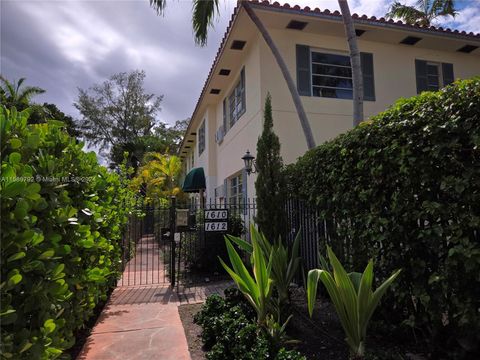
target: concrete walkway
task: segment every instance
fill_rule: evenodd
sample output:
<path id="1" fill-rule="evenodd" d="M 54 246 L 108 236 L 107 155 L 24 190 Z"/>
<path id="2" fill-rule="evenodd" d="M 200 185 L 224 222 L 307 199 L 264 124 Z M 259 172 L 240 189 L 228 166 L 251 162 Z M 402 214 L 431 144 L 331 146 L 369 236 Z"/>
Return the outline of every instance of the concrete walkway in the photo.
<path id="1" fill-rule="evenodd" d="M 85 344 L 77 360 L 189 360 L 190 356 L 183 328 L 178 311 L 178 305 L 183 304 L 203 302 L 208 295 L 215 293 L 223 294 L 223 290 L 232 284 L 230 281 L 220 283 L 213 283 L 203 286 L 173 289 L 167 284 L 151 284 L 139 286 L 120 286 L 115 289 Z M 132 274 L 124 274 L 124 277 L 132 276 Z M 134 275 L 139 276 L 137 268 Z M 158 263 L 163 269 L 163 264 Z"/>

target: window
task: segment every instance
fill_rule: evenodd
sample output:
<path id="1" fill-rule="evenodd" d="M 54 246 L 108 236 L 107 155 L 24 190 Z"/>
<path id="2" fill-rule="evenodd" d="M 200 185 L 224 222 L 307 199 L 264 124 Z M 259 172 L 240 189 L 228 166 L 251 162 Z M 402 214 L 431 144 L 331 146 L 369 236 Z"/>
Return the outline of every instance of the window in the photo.
<path id="1" fill-rule="evenodd" d="M 429 91 L 437 91 L 441 88 L 440 81 L 440 64 L 436 63 L 432 63 L 428 62 L 427 65 L 427 86 Z"/>
<path id="2" fill-rule="evenodd" d="M 242 174 L 233 177 L 229 179 L 229 201 L 231 205 L 242 206 L 243 204 L 243 183 Z"/>
<path id="3" fill-rule="evenodd" d="M 229 122 L 229 127 L 230 129 L 246 111 L 245 96 L 245 73 L 244 68 L 241 71 L 240 78 L 238 82 L 228 97 L 228 100 L 223 104 L 224 108 L 224 113 L 228 114 Z M 228 106 L 228 112 L 226 107 Z"/>
<path id="4" fill-rule="evenodd" d="M 336 54 L 315 52 L 311 51 L 312 92 L 313 96 L 346 99 L 352 99 L 353 96 L 352 73 L 349 56 Z"/>
<path id="5" fill-rule="evenodd" d="M 353 98 L 352 72 L 350 64 L 350 57 L 346 54 L 339 54 L 334 52 L 326 51 L 312 50 L 309 46 L 296 44 L 297 87 L 298 93 L 302 96 L 310 96 L 334 98 L 349 99 Z M 364 89 L 364 100 L 369 101 L 375 101 L 374 61 L 374 57 L 372 53 L 361 52 L 360 57 Z"/>
<path id="6" fill-rule="evenodd" d="M 423 91 L 437 91 L 441 88 L 448 85 L 454 81 L 454 77 L 453 64 L 449 63 L 444 63 L 415 59 L 415 65 L 417 93 L 421 93 Z"/>
<path id="7" fill-rule="evenodd" d="M 198 147 L 199 155 L 201 155 L 205 149 L 205 120 L 204 120 L 198 131 Z"/>

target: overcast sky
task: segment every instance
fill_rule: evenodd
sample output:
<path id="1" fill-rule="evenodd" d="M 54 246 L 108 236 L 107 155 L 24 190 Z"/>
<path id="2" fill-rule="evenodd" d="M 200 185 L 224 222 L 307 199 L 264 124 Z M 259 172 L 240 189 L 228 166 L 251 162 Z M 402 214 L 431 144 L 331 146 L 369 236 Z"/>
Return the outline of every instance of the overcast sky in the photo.
<path id="1" fill-rule="evenodd" d="M 73 106 L 78 93 L 77 88 L 87 88 L 108 78 L 114 73 L 136 69 L 146 70 L 146 88 L 148 92 L 164 96 L 160 120 L 172 124 L 177 120 L 189 117 L 192 113 L 218 47 L 236 3 L 235 0 L 220 0 L 220 15 L 209 33 L 208 46 L 202 48 L 195 45 L 191 28 L 191 1 L 168 1 L 165 17 L 159 17 L 149 6 L 148 0 L 87 0 L 79 1 L 57 0 L 1 0 L 1 74 L 11 81 L 26 76 L 28 85 L 36 85 L 48 91 L 35 101 L 53 103 L 66 113 L 78 118 L 79 114 Z M 457 7 L 461 9 L 455 21 L 443 21 L 444 25 L 467 31 L 480 32 L 480 0 L 457 1 Z M 349 0 L 351 10 L 360 14 L 383 16 L 393 0 Z M 337 0 L 291 0 L 289 4 L 332 9 L 338 9 Z M 406 0 L 410 4 L 416 0 Z"/>

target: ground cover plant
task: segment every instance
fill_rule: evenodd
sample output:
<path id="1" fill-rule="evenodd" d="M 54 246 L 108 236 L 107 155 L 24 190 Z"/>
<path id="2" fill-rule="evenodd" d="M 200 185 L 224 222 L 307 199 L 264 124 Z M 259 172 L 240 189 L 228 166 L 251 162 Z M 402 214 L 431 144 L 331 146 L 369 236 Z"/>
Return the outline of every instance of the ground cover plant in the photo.
<path id="1" fill-rule="evenodd" d="M 480 77 L 469 80 L 458 81 L 438 92 L 425 92 L 416 97 L 400 100 L 389 109 L 345 134 L 310 151 L 287 169 L 289 191 L 317 207 L 320 218 L 325 220 L 328 236 L 318 239 L 322 253 L 329 244 L 343 265 L 350 269 L 360 269 L 372 257 L 375 261 L 377 279 L 385 280 L 395 269 L 403 268 L 402 273 L 385 296 L 376 316 L 394 337 L 409 336 L 419 341 L 427 340 L 432 358 L 474 358 L 479 356 L 480 332 L 480 277 L 480 166 Z"/>
<path id="2" fill-rule="evenodd" d="M 82 327 L 92 314 L 97 303 L 105 300 L 108 292 L 115 284 L 120 271 L 122 226 L 126 222 L 132 201 L 125 177 L 108 171 L 105 167 L 99 165 L 95 154 L 83 152 L 83 144 L 78 142 L 64 131 L 64 125 L 57 121 L 34 125 L 26 125 L 31 109 L 20 112 L 2 107 L 0 114 L 2 173 L 0 194 L 1 198 L 1 302 L 1 357 L 12 359 L 51 359 L 59 357 L 75 343 L 74 333 Z"/>

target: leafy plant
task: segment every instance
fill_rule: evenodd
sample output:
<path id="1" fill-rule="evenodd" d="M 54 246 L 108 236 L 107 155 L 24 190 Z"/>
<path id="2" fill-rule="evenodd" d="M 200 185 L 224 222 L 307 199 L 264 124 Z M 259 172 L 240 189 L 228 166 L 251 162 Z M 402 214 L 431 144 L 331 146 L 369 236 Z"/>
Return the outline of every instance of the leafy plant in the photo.
<path id="1" fill-rule="evenodd" d="M 250 230 L 252 242 L 252 254 L 253 278 L 250 274 L 248 270 L 245 266 L 240 256 L 235 249 L 228 237 L 225 237 L 226 246 L 232 269 L 220 258 L 219 259 L 222 265 L 254 308 L 257 314 L 257 321 L 260 326 L 265 326 L 266 318 L 272 291 L 272 281 L 271 277 L 272 265 L 272 254 L 270 254 L 267 260 L 260 246 L 261 236 L 252 224 Z"/>
<path id="2" fill-rule="evenodd" d="M 0 316 L 2 341 L 0 351 L 2 358 L 19 359 L 52 359 L 58 357 L 75 343 L 74 333 L 81 328 L 92 314 L 96 305 L 107 299 L 107 293 L 115 284 L 120 271 L 121 257 L 120 245 L 123 229 L 132 205 L 132 195 L 128 190 L 126 175 L 112 173 L 98 163 L 94 153 L 84 153 L 82 145 L 64 131 L 64 124 L 57 121 L 34 125 L 28 124 L 31 108 L 19 112 L 14 108 L 8 109 L 1 107 L 0 112 L 1 181 L 0 186 L 1 212 L 1 239 L 0 260 L 2 264 L 0 284 L 1 309 Z"/>
<path id="3" fill-rule="evenodd" d="M 272 265 L 271 278 L 272 276 L 274 286 L 278 292 L 279 306 L 282 308 L 289 303 L 289 294 L 288 290 L 290 285 L 293 281 L 296 274 L 300 266 L 301 258 L 299 255 L 299 247 L 301 236 L 301 229 L 297 234 L 293 243 L 290 249 L 281 241 L 271 244 L 270 242 L 262 232 L 257 231 L 258 236 L 257 237 L 261 249 L 266 256 L 272 256 Z M 250 254 L 252 253 L 253 247 L 251 244 L 240 238 L 229 235 L 227 235 L 227 238 L 238 245 L 243 250 Z"/>
<path id="4" fill-rule="evenodd" d="M 346 340 L 350 348 L 353 355 L 357 358 L 363 358 L 365 351 L 365 346 L 366 332 L 369 321 L 384 294 L 390 285 L 399 274 L 401 270 L 395 272 L 381 285 L 373 292 L 372 290 L 373 276 L 373 261 L 370 260 L 363 274 L 355 272 L 348 274 L 335 255 L 330 247 L 327 247 L 328 258 L 333 269 L 333 276 L 329 271 L 318 269 L 311 270 L 308 275 L 307 284 L 307 297 L 309 314 L 312 316 L 317 292 L 318 281 L 321 280 L 328 292 L 339 317 L 341 323 L 346 335 Z"/>
<path id="5" fill-rule="evenodd" d="M 370 258 L 374 258 L 376 276 L 386 279 L 394 269 L 403 268 L 402 276 L 392 285 L 396 296 L 386 295 L 382 301 L 386 306 L 379 309 L 378 319 L 397 336 L 415 336 L 420 341 L 426 341 L 426 350 L 432 353 L 434 358 L 474 359 L 480 350 L 480 315 L 478 308 L 480 281 L 480 244 L 479 240 L 480 216 L 480 176 L 479 157 L 480 135 L 480 78 L 458 81 L 437 92 L 425 92 L 418 96 L 400 100 L 389 109 L 348 132 L 306 153 L 287 171 L 290 192 L 316 209 L 320 224 L 325 223 L 325 234 L 319 234 L 318 247 L 324 249 L 329 244 L 343 265 L 353 269 L 363 268 Z"/>

